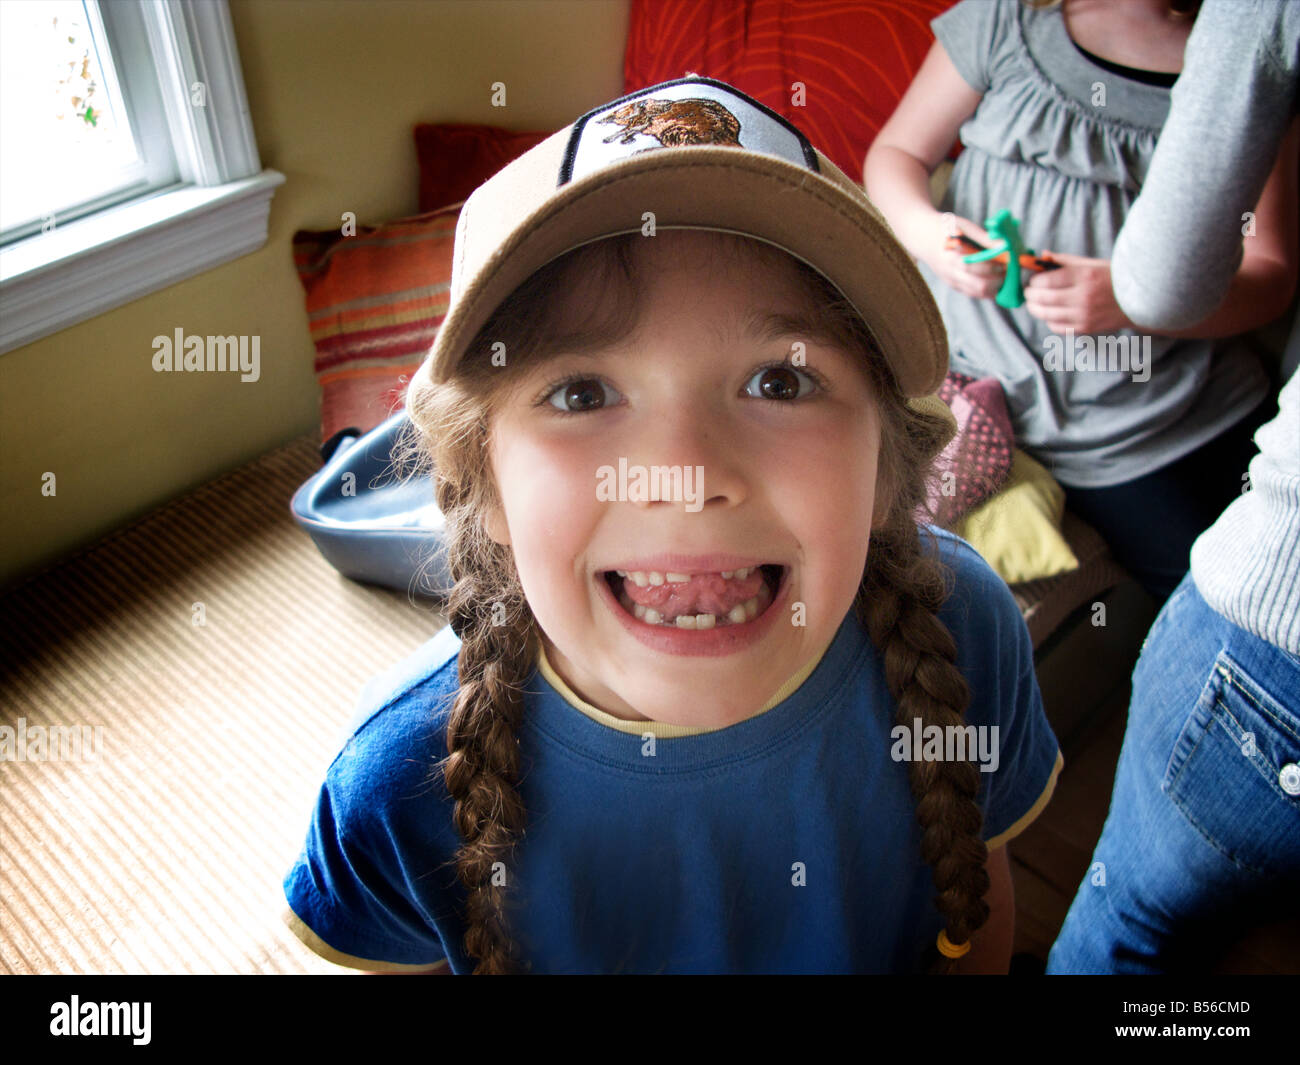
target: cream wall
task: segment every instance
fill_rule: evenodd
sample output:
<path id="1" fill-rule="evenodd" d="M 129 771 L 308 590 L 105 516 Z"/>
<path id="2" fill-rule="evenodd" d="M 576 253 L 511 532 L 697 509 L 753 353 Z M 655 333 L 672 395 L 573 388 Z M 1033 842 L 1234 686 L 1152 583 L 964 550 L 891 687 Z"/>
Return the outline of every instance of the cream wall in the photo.
<path id="1" fill-rule="evenodd" d="M 364 225 L 410 214 L 417 210 L 417 169 L 410 128 L 417 121 L 482 122 L 518 129 L 553 129 L 620 93 L 628 8 L 624 0 L 229 0 L 262 164 L 286 174 L 272 201 L 268 242 L 261 250 L 0 357 L 0 505 L 5 533 L 0 548 L 0 584 L 11 582 L 214 476 L 318 426 L 319 400 L 300 285 L 293 268 L 289 241 L 297 228 L 329 228 L 348 210 Z M 261 336 L 261 380 L 244 383 L 235 375 L 152 372 L 153 337 L 179 328 L 187 334 Z M 505 82 L 507 107 L 491 106 L 491 84 Z M 41 495 L 42 475 L 49 470 L 57 477 L 54 497 Z"/>

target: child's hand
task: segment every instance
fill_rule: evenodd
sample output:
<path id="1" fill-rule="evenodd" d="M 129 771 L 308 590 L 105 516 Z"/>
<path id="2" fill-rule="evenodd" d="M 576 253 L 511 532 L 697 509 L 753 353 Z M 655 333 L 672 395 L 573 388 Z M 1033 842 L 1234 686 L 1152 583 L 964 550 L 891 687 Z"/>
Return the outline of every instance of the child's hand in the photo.
<path id="1" fill-rule="evenodd" d="M 1045 251 L 1041 256 L 1064 264 L 1060 269 L 1034 274 L 1024 286 L 1025 310 L 1046 323 L 1053 332 L 1062 333 L 1068 330 L 1078 334 L 1109 334 L 1125 328 L 1139 328 L 1126 316 L 1117 303 L 1113 290 L 1109 260 L 1091 258 Z"/>
<path id="2" fill-rule="evenodd" d="M 929 243 L 938 250 L 926 259 L 927 263 L 943 281 L 958 292 L 976 299 L 991 299 L 997 294 L 1005 277 L 1005 265 L 1000 262 L 964 263 L 962 257 L 977 249 L 970 248 L 950 249 L 946 246 L 949 238 L 960 233 L 972 238 L 985 248 L 997 242 L 984 229 L 968 219 L 949 213 L 936 215 L 936 237 Z"/>

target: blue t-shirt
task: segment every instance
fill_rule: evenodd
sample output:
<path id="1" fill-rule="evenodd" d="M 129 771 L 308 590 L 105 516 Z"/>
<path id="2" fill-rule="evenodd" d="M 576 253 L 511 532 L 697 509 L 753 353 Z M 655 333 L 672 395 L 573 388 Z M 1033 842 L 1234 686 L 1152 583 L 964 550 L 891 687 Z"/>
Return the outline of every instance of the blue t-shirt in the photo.
<path id="1" fill-rule="evenodd" d="M 895 708 L 876 649 L 851 610 L 816 668 L 793 694 L 766 712 L 724 729 L 654 741 L 601 724 L 568 703 L 536 670 L 528 682 L 520 739 L 521 791 L 529 821 L 506 875 L 512 901 L 508 917 L 518 953 L 536 973 L 814 973 L 915 971 L 944 923 L 934 904 L 931 871 L 922 859 L 905 757 L 939 754 L 938 737 L 893 732 Z M 462 899 L 452 859 L 459 844 L 442 776 L 432 768 L 446 753 L 444 724 L 456 688 L 458 639 L 447 627 L 419 651 L 393 693 L 362 712 L 359 726 L 328 770 L 303 852 L 285 880 L 291 927 L 330 960 L 367 969 L 429 968 L 445 958 L 457 974 L 474 968 L 463 950 Z M 983 730 L 966 755 L 982 766 L 978 802 L 984 812 L 983 838 L 998 845 L 1024 827 L 1048 800 L 1059 767 L 1059 749 L 1043 712 L 1028 632 L 1007 586 L 962 539 L 931 529 L 956 582 L 940 616 L 956 637 L 959 664 L 973 692 L 966 722 Z"/>

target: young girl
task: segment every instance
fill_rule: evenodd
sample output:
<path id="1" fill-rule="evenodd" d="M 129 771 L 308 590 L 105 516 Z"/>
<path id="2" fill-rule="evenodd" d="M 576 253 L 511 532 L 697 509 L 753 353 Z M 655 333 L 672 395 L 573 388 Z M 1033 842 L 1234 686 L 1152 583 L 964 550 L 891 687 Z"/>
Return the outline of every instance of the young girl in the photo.
<path id="1" fill-rule="evenodd" d="M 1268 384 L 1255 356 L 1242 342 L 1217 340 L 1264 324 L 1285 310 L 1296 282 L 1295 123 L 1260 199 L 1234 207 L 1251 233 L 1228 299 L 1190 330 L 1155 330 L 1134 324 L 1118 308 L 1111 285 L 1109 257 L 1124 219 L 1139 193 L 1167 112 L 1196 4 L 1166 0 L 1068 0 L 1056 5 L 1008 0 L 967 0 L 932 22 L 938 41 L 867 156 L 866 189 L 921 266 L 949 330 L 953 370 L 1002 382 L 1018 439 L 1066 487 L 1067 505 L 1103 533 L 1116 555 L 1158 600 L 1169 594 L 1187 570 L 1190 544 L 1239 492 Z M 950 224 L 988 245 L 992 240 L 979 224 L 1004 207 L 1019 219 L 1025 243 L 1065 265 L 1032 277 L 1021 308 L 1005 310 L 994 302 L 1004 271 L 993 264 L 963 264 L 962 252 L 944 250 Z M 932 207 L 926 180 L 960 132 L 964 147 L 941 205 Z M 1170 271 L 1196 271 L 1197 263 L 1169 261 Z"/>
<path id="2" fill-rule="evenodd" d="M 694 972 L 1006 971 L 1014 910 L 1005 845 L 1049 799 L 1061 761 L 1040 703 L 1027 631 L 1007 588 L 963 541 L 915 523 L 927 467 L 951 429 L 925 400 L 946 370 L 942 329 L 924 284 L 861 191 L 782 119 L 723 83 L 691 78 L 654 87 L 593 112 L 535 148 L 475 192 L 459 221 L 450 313 L 407 398 L 445 515 L 450 625 L 422 650 L 392 694 L 371 707 L 328 773 L 304 851 L 285 881 L 290 926 L 316 951 L 342 964 L 375 971 Z"/>

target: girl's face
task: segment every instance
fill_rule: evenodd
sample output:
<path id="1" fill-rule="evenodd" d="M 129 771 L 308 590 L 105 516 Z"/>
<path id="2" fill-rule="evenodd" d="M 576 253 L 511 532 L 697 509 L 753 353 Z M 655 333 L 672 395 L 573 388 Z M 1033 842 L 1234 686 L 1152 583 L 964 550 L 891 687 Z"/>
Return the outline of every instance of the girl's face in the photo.
<path id="1" fill-rule="evenodd" d="M 616 343 L 567 351 L 525 366 L 491 419 L 489 456 L 503 506 L 487 522 L 493 539 L 512 546 L 523 590 L 541 629 L 550 663 L 578 695 L 614 716 L 709 728 L 725 727 L 755 714 L 790 677 L 827 647 L 851 606 L 863 572 L 873 516 L 883 519 L 887 501 L 877 496 L 878 417 L 860 357 L 817 335 L 815 308 L 789 271 L 720 244 L 712 233 L 662 230 L 637 246 L 638 316 L 632 333 Z M 602 290 L 589 279 L 578 279 L 556 294 L 559 324 L 576 333 Z"/>

